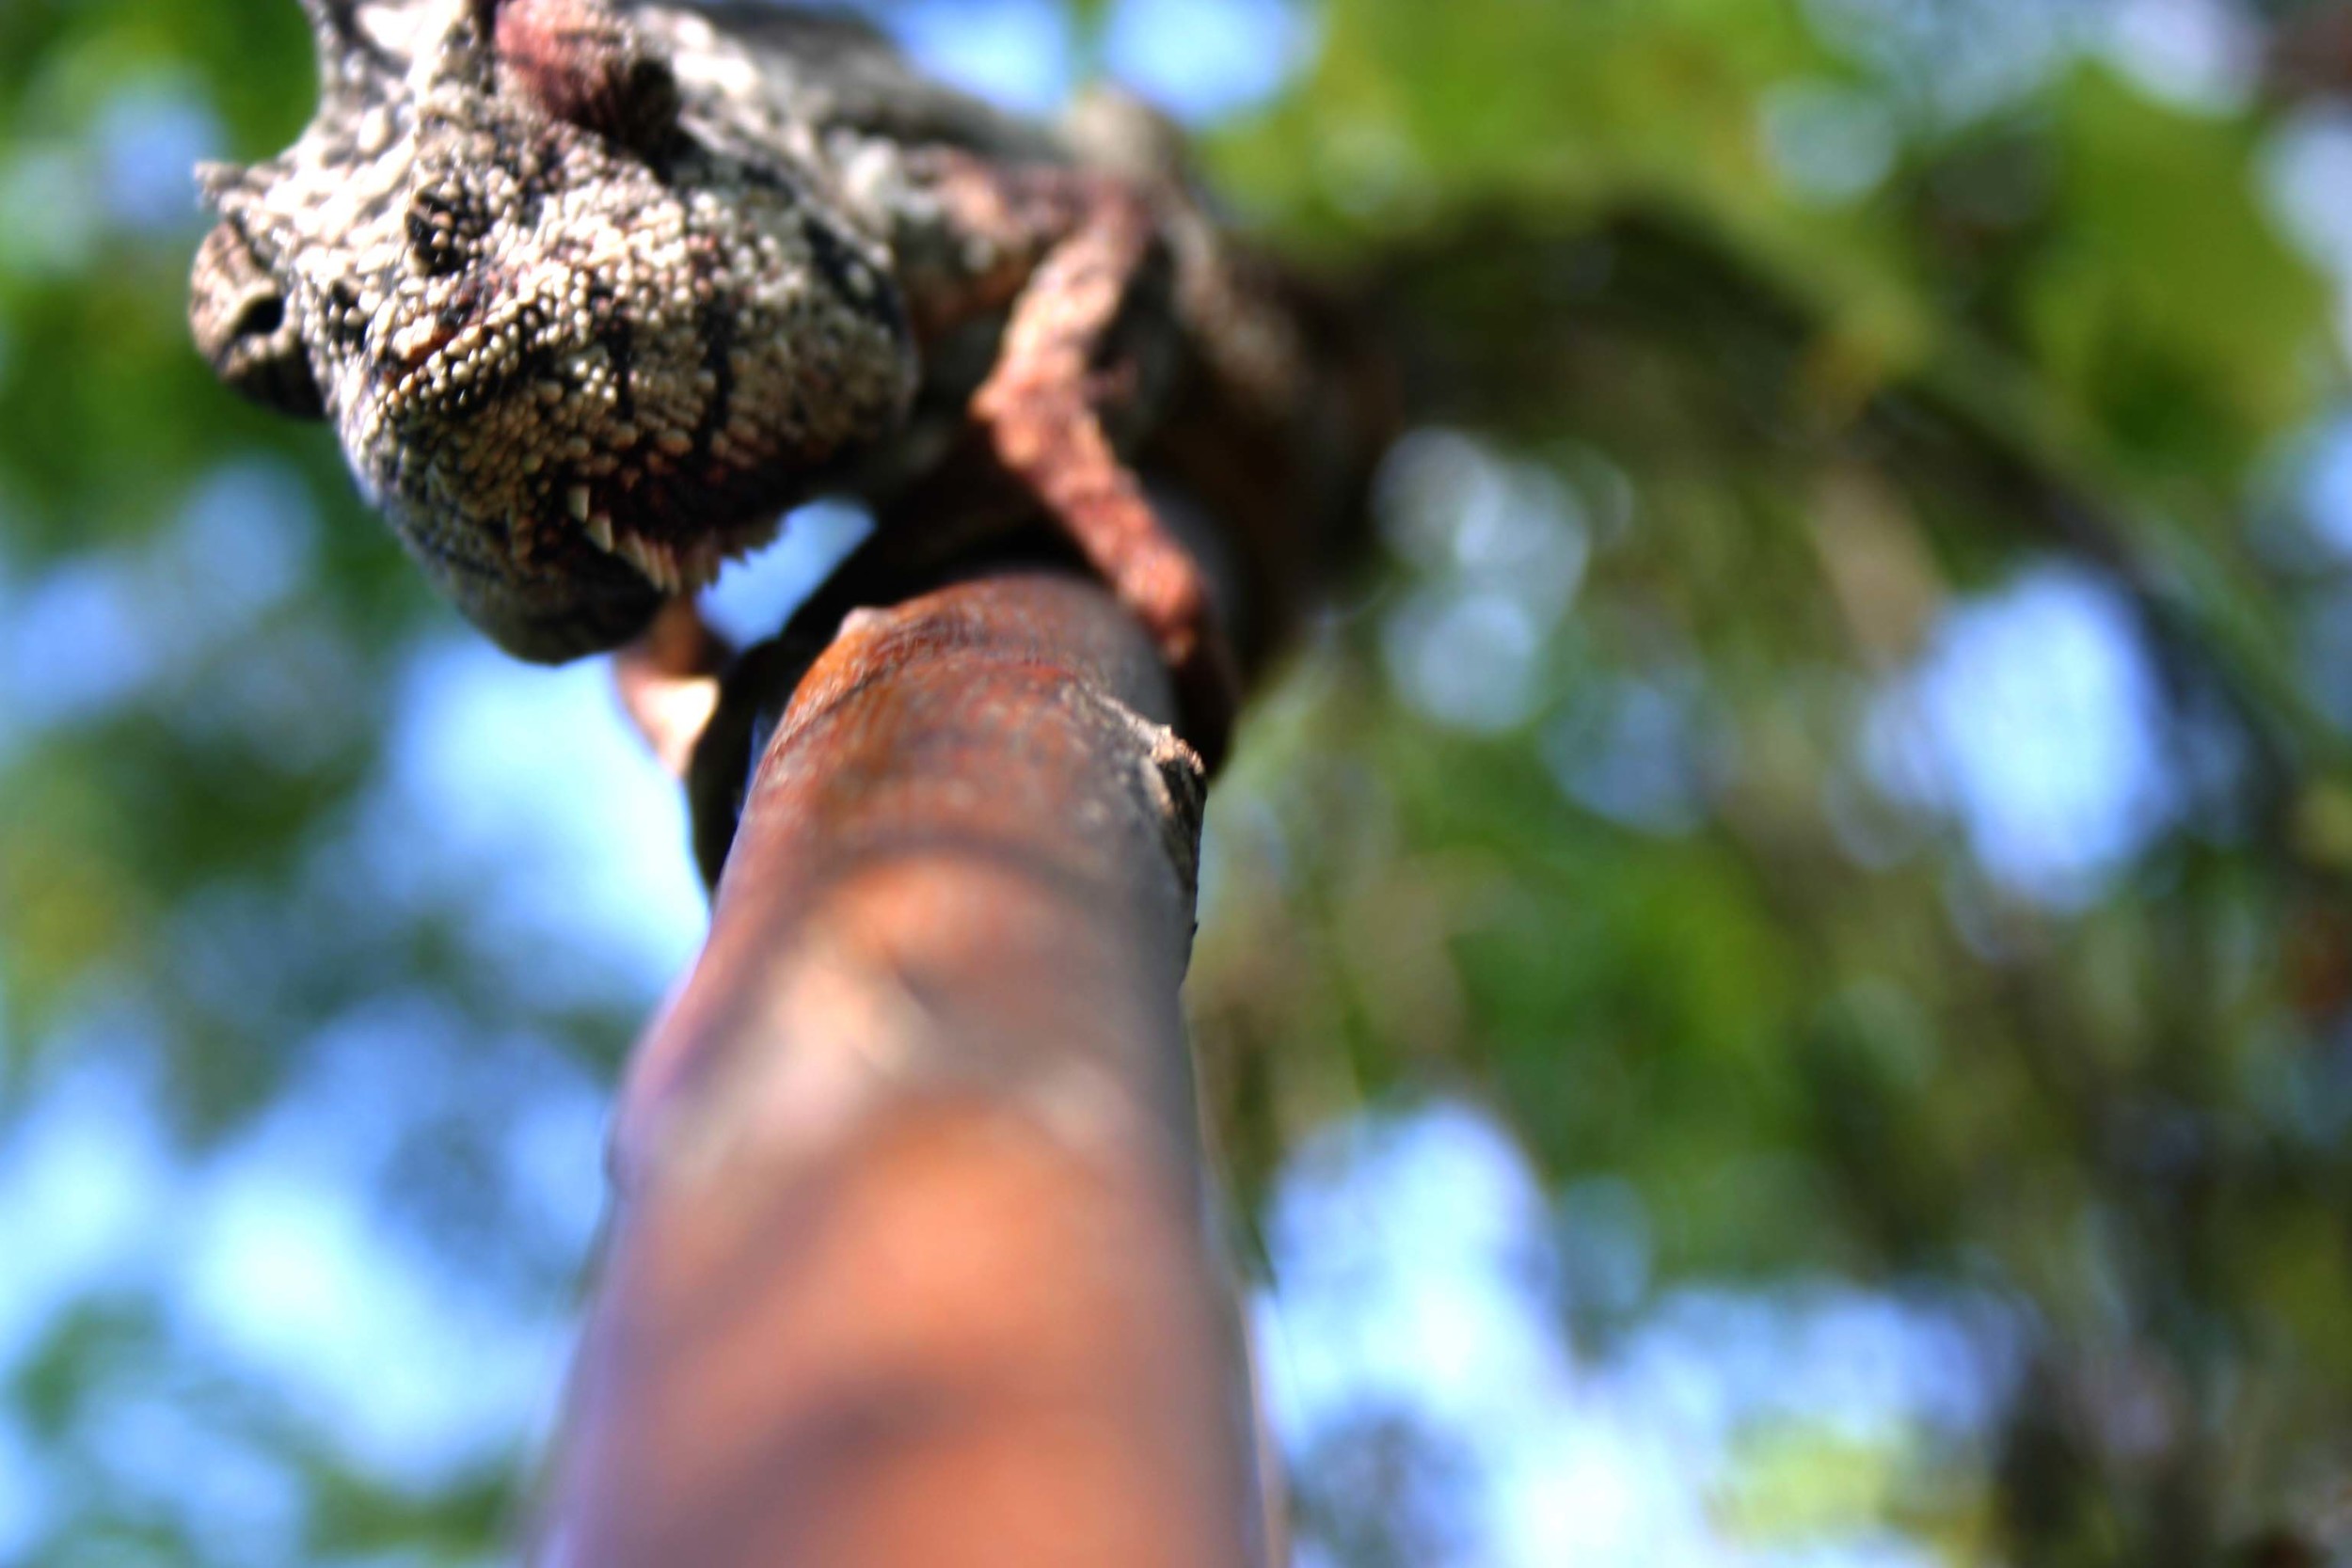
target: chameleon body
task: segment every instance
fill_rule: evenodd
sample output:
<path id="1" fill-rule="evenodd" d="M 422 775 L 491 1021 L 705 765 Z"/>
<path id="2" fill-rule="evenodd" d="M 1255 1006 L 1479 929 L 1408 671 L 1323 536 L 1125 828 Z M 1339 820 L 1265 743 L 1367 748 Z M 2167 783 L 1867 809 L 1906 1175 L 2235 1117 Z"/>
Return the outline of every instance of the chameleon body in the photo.
<path id="1" fill-rule="evenodd" d="M 885 502 L 962 442 L 1036 499 L 1150 627 L 1179 672 L 1209 656 L 1209 610 L 1192 560 L 1162 528 L 1123 458 L 1173 400 L 1244 411 L 1239 450 L 1298 415 L 1301 345 L 1294 321 L 1225 245 L 1134 115 L 1089 139 L 1022 122 L 918 76 L 860 22 L 750 5 L 695 10 L 603 0 L 305 0 L 322 57 L 319 108 L 295 146 L 261 165 L 199 171 L 217 221 L 196 260 L 190 317 L 199 347 L 229 385 L 276 406 L 332 422 L 359 483 L 441 590 L 497 641 L 522 657 L 551 662 L 621 644 L 730 559 L 767 541 L 785 509 L 818 491 L 850 490 Z"/>

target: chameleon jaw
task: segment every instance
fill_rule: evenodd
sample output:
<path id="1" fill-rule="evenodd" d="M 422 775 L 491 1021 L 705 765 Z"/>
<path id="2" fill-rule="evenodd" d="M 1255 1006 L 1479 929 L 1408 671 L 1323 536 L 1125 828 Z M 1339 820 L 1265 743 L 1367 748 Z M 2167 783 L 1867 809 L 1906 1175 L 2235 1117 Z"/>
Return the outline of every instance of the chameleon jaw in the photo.
<path id="1" fill-rule="evenodd" d="M 772 540 L 781 526 L 781 507 L 753 522 L 723 527 L 706 527 L 692 535 L 664 537 L 616 518 L 612 510 L 598 504 L 594 489 L 587 483 L 573 483 L 564 492 L 564 510 L 581 537 L 601 554 L 625 562 L 655 589 L 671 595 L 700 591 L 713 585 L 726 562 L 739 560 Z"/>

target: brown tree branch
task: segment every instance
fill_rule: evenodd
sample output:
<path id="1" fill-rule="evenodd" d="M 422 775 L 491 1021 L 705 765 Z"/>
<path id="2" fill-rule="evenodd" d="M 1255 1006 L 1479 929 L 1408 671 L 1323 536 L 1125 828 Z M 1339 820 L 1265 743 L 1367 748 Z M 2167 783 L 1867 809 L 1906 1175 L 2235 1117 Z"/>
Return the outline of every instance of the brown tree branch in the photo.
<path id="1" fill-rule="evenodd" d="M 1098 586 L 1050 570 L 1005 569 L 848 618 L 798 684 L 751 785 L 701 962 L 642 1049 L 620 1110 L 618 1207 L 551 1487 L 540 1560 L 568 1566 L 788 1563 L 814 1568 L 1257 1564 L 1267 1560 L 1245 1347 L 1209 1225 L 1178 991 L 1190 944 L 1202 770 L 1171 731 L 1168 683 L 1147 640 Z"/>

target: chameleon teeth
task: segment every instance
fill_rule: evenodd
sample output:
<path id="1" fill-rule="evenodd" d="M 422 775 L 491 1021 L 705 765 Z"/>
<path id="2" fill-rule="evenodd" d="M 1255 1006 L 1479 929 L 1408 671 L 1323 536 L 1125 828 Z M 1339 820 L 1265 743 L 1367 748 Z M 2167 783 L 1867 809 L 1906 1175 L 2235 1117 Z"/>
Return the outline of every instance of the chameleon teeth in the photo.
<path id="1" fill-rule="evenodd" d="M 590 541 L 601 551 L 610 555 L 615 549 L 615 539 L 612 519 L 608 513 L 596 512 L 587 516 L 581 524 Z"/>
<path id="2" fill-rule="evenodd" d="M 575 484 L 566 489 L 566 507 L 576 522 L 585 526 L 590 520 L 592 499 L 590 489 L 585 484 Z"/>
<path id="3" fill-rule="evenodd" d="M 639 535 L 630 533 L 620 536 L 616 551 L 644 577 L 660 585 L 657 568 L 649 552 L 647 542 Z"/>
<path id="4" fill-rule="evenodd" d="M 618 543 L 618 552 L 656 587 L 671 594 L 680 593 L 686 585 L 677 554 L 673 546 L 631 533 L 621 537 Z"/>

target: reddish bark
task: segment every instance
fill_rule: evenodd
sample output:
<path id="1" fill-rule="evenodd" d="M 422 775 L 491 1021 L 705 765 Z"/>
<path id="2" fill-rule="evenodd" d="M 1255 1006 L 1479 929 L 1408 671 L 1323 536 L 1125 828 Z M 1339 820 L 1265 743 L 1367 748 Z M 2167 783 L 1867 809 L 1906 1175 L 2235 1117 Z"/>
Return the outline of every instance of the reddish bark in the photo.
<path id="1" fill-rule="evenodd" d="M 1168 683 L 1150 641 L 1100 587 L 1031 570 L 974 580 L 850 619 L 800 684 L 754 780 L 701 962 L 644 1045 L 625 1093 L 618 1147 L 621 1196 L 550 1497 L 543 1560 L 602 1567 L 779 1563 L 822 1568 L 1257 1564 L 1266 1561 L 1245 1354 L 1223 1267 L 1210 1240 L 1178 991 L 1190 942 L 1201 770 L 1170 731 Z"/>

